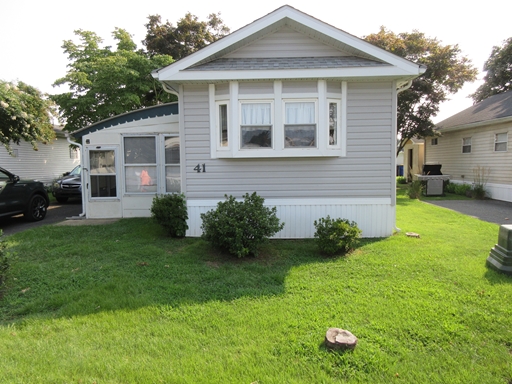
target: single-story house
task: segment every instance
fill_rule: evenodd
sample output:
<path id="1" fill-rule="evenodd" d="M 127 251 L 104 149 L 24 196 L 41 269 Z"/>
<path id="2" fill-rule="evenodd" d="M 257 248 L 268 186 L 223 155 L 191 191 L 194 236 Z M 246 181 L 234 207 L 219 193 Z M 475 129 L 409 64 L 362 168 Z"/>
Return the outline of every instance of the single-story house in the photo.
<path id="1" fill-rule="evenodd" d="M 10 154 L 4 146 L 0 146 L 0 166 L 19 176 L 24 179 L 36 179 L 50 186 L 52 181 L 60 176 L 65 172 L 71 171 L 76 165 L 80 164 L 80 153 L 79 148 L 70 146 L 62 130 L 62 126 L 55 125 L 54 130 L 56 134 L 56 139 L 46 144 L 40 143 L 37 144 L 38 151 L 34 150 L 30 143 L 23 141 L 18 145 L 11 142 L 12 154 Z"/>
<path id="2" fill-rule="evenodd" d="M 277 214 L 286 226 L 275 236 L 281 238 L 305 238 L 314 236 L 314 220 L 326 216 L 346 218 L 357 222 L 365 237 L 379 237 L 391 235 L 395 226 L 396 123 L 397 95 L 427 68 L 396 56 L 289 6 L 284 6 L 192 54 L 153 73 L 167 91 L 178 96 L 177 113 L 134 120 L 127 114 L 122 123 L 114 126 L 108 121 L 80 130 L 74 134 L 83 144 L 87 218 L 148 216 L 154 194 L 182 192 L 186 195 L 189 219 L 187 236 L 201 236 L 201 213 L 214 209 L 226 194 L 240 198 L 246 193 L 258 192 L 267 205 L 277 207 Z"/>
<path id="3" fill-rule="evenodd" d="M 426 139 L 425 158 L 426 163 L 434 163 L 441 164 L 443 174 L 450 175 L 450 182 L 473 184 L 476 168 L 490 170 L 485 188 L 493 199 L 512 202 L 512 153 L 509 140 L 512 132 L 512 91 L 492 96 L 436 124 L 436 129 L 440 136 Z"/>

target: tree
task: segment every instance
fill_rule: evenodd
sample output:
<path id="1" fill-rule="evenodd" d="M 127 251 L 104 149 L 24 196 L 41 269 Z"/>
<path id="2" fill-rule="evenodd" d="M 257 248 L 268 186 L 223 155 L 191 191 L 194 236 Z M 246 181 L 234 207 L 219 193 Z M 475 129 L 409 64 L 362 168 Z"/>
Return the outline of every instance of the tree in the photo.
<path id="1" fill-rule="evenodd" d="M 418 78 L 414 79 L 410 88 L 399 93 L 398 98 L 397 133 L 399 141 L 397 148 L 397 155 L 403 148 L 408 140 L 414 137 L 426 137 L 434 135 L 434 125 L 430 119 L 438 114 L 440 103 L 447 100 L 449 95 L 457 92 L 466 81 L 472 81 L 476 78 L 477 70 L 471 65 L 471 61 L 466 57 L 460 55 L 461 51 L 457 45 L 452 46 L 448 45 L 444 46 L 435 38 L 430 38 L 415 30 L 411 33 L 402 33 L 396 34 L 382 27 L 378 33 L 366 36 L 364 40 L 404 58 L 427 67 L 426 72 Z"/>
<path id="2" fill-rule="evenodd" d="M 68 85 L 70 91 L 64 93 L 50 96 L 59 106 L 61 117 L 66 121 L 65 130 L 73 131 L 104 119 L 133 110 L 175 100 L 175 96 L 170 95 L 164 91 L 160 83 L 152 77 L 151 72 L 156 69 L 169 65 L 172 61 L 172 57 L 165 55 L 156 55 L 150 56 L 142 50 L 136 50 L 136 45 L 133 41 L 130 34 L 124 30 L 116 28 L 112 35 L 117 42 L 117 49 L 113 51 L 110 46 L 100 47 L 102 39 L 93 32 L 81 30 L 74 31 L 80 40 L 80 44 L 76 44 L 71 40 L 66 40 L 62 46 L 70 61 L 69 70 L 65 76 L 55 81 L 54 86 Z"/>
<path id="3" fill-rule="evenodd" d="M 153 15 L 148 17 L 149 21 L 146 25 L 147 31 L 146 37 L 143 43 L 150 54 L 164 54 L 172 56 L 176 61 L 204 47 L 229 33 L 229 28 L 223 24 L 220 14 L 210 14 L 207 21 L 198 21 L 198 18 L 190 13 L 187 13 L 183 18 L 179 20 L 176 27 L 168 21 L 164 24 L 162 24 L 160 15 Z"/>
<path id="4" fill-rule="evenodd" d="M 19 144 L 22 140 L 30 142 L 36 151 L 38 142 L 46 143 L 51 141 L 55 138 L 55 134 L 51 118 L 55 114 L 54 103 L 37 89 L 20 81 L 16 83 L 8 82 L 0 80 L 0 143 L 4 145 L 9 152 L 11 152 L 10 143 Z"/>
<path id="5" fill-rule="evenodd" d="M 502 46 L 494 46 L 490 56 L 484 64 L 483 70 L 487 73 L 484 77 L 484 83 L 471 96 L 476 104 L 484 99 L 493 95 L 503 93 L 512 90 L 512 36 L 504 41 Z"/>

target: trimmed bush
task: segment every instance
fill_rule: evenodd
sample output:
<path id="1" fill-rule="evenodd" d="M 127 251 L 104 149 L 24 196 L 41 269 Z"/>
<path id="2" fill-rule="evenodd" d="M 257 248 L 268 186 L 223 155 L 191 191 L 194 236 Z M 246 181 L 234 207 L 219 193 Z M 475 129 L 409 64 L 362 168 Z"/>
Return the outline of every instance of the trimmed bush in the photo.
<path id="1" fill-rule="evenodd" d="M 184 237 L 188 228 L 187 222 L 188 216 L 185 194 L 170 194 L 168 195 L 155 196 L 152 203 L 151 212 L 152 218 L 166 229 L 171 237 Z"/>
<path id="2" fill-rule="evenodd" d="M 202 224 L 201 228 L 203 231 L 202 238 L 209 242 L 213 246 L 225 250 L 231 254 L 240 258 L 250 255 L 257 256 L 259 247 L 271 237 L 281 230 L 284 226 L 276 216 L 276 207 L 270 208 L 263 206 L 264 200 L 254 192 L 252 195 L 246 193 L 243 197 L 244 201 L 238 201 L 232 196 L 226 196 L 226 201 L 217 203 L 217 209 L 201 214 Z"/>
<path id="3" fill-rule="evenodd" d="M 397 176 L 396 179 L 396 183 L 399 184 L 407 184 L 407 180 L 405 176 Z"/>
<path id="4" fill-rule="evenodd" d="M 321 218 L 313 222 L 316 229 L 315 235 L 314 235 L 316 243 L 322 253 L 332 255 L 338 253 L 345 253 L 354 248 L 362 232 L 357 226 L 355 222 L 340 218 L 336 219 L 331 219 L 329 215 L 325 218 Z"/>

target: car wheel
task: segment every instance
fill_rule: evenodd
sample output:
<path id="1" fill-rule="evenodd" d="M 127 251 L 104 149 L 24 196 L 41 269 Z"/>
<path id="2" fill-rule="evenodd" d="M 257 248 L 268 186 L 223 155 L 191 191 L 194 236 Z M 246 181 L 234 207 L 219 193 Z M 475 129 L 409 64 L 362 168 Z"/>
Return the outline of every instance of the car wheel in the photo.
<path id="1" fill-rule="evenodd" d="M 68 197 L 56 197 L 57 202 L 62 203 L 66 203 L 68 201 Z"/>
<path id="2" fill-rule="evenodd" d="M 40 195 L 35 195 L 31 197 L 31 198 L 24 214 L 25 219 L 28 221 L 39 221 L 43 219 L 46 215 L 47 210 L 46 201 L 44 197 Z"/>

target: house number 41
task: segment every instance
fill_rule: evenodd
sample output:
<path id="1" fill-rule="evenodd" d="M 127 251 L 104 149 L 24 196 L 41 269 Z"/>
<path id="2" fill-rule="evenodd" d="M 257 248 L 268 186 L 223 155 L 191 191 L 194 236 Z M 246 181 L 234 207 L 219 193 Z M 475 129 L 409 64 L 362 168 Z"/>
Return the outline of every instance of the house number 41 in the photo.
<path id="1" fill-rule="evenodd" d="M 194 169 L 194 171 L 198 172 L 198 173 L 202 172 L 206 172 L 206 170 L 205 163 L 201 164 L 197 164 Z"/>

